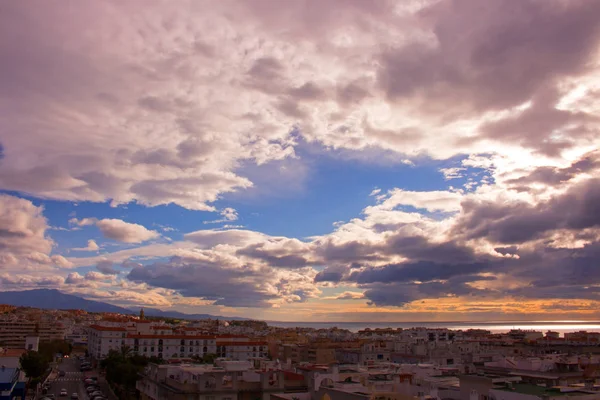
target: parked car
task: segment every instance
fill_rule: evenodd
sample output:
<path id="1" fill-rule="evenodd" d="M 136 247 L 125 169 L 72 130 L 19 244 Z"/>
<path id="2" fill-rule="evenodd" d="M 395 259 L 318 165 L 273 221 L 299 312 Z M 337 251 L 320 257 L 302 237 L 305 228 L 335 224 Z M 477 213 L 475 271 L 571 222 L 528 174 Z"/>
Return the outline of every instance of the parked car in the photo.
<path id="1" fill-rule="evenodd" d="M 66 397 L 68 394 L 67 390 L 65 389 L 61 389 L 60 394 L 61 397 Z"/>
<path id="2" fill-rule="evenodd" d="M 78 400 L 79 398 L 79 397 L 77 393 L 72 393 L 71 398 L 73 400 Z"/>

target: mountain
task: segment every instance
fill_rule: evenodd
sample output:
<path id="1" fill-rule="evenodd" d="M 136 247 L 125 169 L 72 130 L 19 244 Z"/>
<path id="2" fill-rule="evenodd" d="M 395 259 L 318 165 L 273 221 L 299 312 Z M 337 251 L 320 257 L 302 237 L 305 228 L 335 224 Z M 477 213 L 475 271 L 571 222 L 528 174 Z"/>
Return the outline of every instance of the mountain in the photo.
<path id="1" fill-rule="evenodd" d="M 210 319 L 233 320 L 248 320 L 248 318 L 236 317 L 230 317 L 216 316 L 208 314 L 188 314 L 175 311 L 165 311 L 158 309 L 148 308 L 144 308 L 144 312 L 146 316 L 161 317 L 166 318 L 195 320 L 200 319 Z"/>
<path id="2" fill-rule="evenodd" d="M 0 292 L 0 304 L 4 304 L 16 306 L 31 307 L 43 309 L 79 309 L 91 312 L 102 312 L 126 314 L 139 314 L 139 308 L 132 310 L 101 302 L 89 300 L 73 295 L 66 294 L 54 289 L 36 289 L 34 290 Z M 232 317 L 222 317 L 205 314 L 187 314 L 175 311 L 165 311 L 158 309 L 144 308 L 145 315 L 158 317 L 193 320 L 198 319 L 246 320 L 248 318 Z"/>
<path id="3" fill-rule="evenodd" d="M 0 292 L 0 304 L 5 304 L 17 306 L 31 307 L 43 309 L 79 309 L 91 312 L 105 312 L 127 314 L 134 314 L 131 310 L 105 303 L 85 299 L 77 296 L 66 294 L 54 289 L 34 289 L 36 290 L 18 291 Z"/>

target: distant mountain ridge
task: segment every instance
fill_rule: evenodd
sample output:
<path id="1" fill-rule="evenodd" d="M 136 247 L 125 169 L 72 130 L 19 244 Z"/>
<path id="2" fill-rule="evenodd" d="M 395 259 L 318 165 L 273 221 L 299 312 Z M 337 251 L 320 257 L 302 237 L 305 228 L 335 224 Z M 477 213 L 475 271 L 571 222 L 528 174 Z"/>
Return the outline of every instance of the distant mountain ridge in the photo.
<path id="1" fill-rule="evenodd" d="M 88 312 L 102 312 L 137 315 L 140 309 L 129 309 L 98 301 L 88 300 L 78 296 L 63 293 L 55 289 L 32 289 L 34 290 L 0 292 L 0 304 L 45 309 L 77 309 L 84 310 Z M 144 308 L 145 315 L 149 316 L 179 319 L 209 319 L 236 320 L 244 320 L 247 318 L 235 317 L 223 317 L 206 314 L 187 314 L 175 311 L 165 311 L 158 309 L 148 308 Z"/>
<path id="2" fill-rule="evenodd" d="M 150 316 L 167 318 L 180 319 L 209 319 L 232 320 L 248 320 L 248 318 L 238 317 L 230 317 L 216 316 L 208 314 L 188 314 L 175 311 L 165 311 L 158 309 L 148 308 L 144 307 L 144 312 L 146 316 Z"/>
<path id="3" fill-rule="evenodd" d="M 134 314 L 131 310 L 124 308 L 101 302 L 89 300 L 73 295 L 63 293 L 55 289 L 32 289 L 34 290 L 18 291 L 0 292 L 0 303 L 16 306 L 40 308 L 41 309 L 79 309 L 91 312 L 105 312 L 127 314 Z"/>

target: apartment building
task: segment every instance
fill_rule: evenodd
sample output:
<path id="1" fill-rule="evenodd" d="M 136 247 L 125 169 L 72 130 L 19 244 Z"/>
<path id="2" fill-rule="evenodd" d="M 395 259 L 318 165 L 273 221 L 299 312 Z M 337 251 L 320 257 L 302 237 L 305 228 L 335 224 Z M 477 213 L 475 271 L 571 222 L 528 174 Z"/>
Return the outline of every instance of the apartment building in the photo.
<path id="1" fill-rule="evenodd" d="M 223 358 L 245 361 L 268 356 L 268 346 L 266 341 L 256 341 L 244 336 L 206 334 L 200 329 L 187 327 L 176 329 L 166 325 L 152 324 L 147 321 L 133 321 L 125 323 L 112 322 L 104 324 L 95 324 L 90 326 L 88 332 L 88 350 L 91 356 L 97 359 L 102 359 L 112 350 L 120 351 L 123 346 L 130 348 L 134 353 L 150 357 L 155 357 L 167 360 L 172 359 L 190 359 L 196 357 L 202 357 L 208 354 L 213 354 Z"/>
<path id="2" fill-rule="evenodd" d="M 88 338 L 88 351 L 95 359 L 102 359 L 112 350 L 119 350 L 125 345 L 135 353 L 149 357 L 156 357 L 164 359 L 174 359 L 198 357 L 202 357 L 207 354 L 217 354 L 216 341 L 215 336 L 200 335 L 190 332 L 173 332 L 169 329 L 167 334 L 162 334 L 158 331 L 152 332 L 141 332 L 121 326 L 111 326 L 93 325 L 89 327 Z"/>
<path id="3" fill-rule="evenodd" d="M 259 341 L 245 341 L 235 342 L 230 340 L 228 341 L 224 341 L 219 337 L 216 346 L 216 354 L 220 357 L 226 358 L 231 360 L 246 361 L 257 358 L 266 358 L 268 355 L 268 347 L 267 342 Z"/>
<path id="4" fill-rule="evenodd" d="M 140 393 L 142 400 L 242 400 L 269 399 L 270 393 L 284 392 L 284 371 L 266 370 L 258 370 L 253 368 L 251 363 L 242 361 L 218 361 L 216 366 L 208 365 L 181 364 L 177 365 L 164 365 L 150 364 L 145 370 L 136 386 Z"/>
<path id="5" fill-rule="evenodd" d="M 7 348 L 25 348 L 25 344 L 27 336 L 39 336 L 41 342 L 45 342 L 55 340 L 64 340 L 65 336 L 65 331 L 64 327 L 60 322 L 48 321 L 35 321 L 23 319 L 14 319 L 4 319 L 0 320 L 0 346 Z"/>

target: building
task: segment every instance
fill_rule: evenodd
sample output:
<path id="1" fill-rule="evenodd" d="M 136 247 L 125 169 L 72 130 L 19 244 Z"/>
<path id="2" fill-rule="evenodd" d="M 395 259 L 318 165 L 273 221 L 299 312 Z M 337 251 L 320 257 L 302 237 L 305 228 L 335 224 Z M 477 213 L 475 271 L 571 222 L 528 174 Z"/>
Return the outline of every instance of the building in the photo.
<path id="1" fill-rule="evenodd" d="M 0 400 L 12 400 L 16 398 L 24 398 L 25 394 L 25 382 L 20 380 L 20 370 L 17 368 L 10 368 L 3 365 L 0 368 Z"/>
<path id="2" fill-rule="evenodd" d="M 263 359 L 268 357 L 268 345 L 266 341 L 253 340 L 245 336 L 229 335 L 218 335 L 202 333 L 202 329 L 186 327 L 176 329 L 163 324 L 153 324 L 149 321 L 139 320 L 122 323 L 115 323 L 95 324 L 90 326 L 88 332 L 88 351 L 91 356 L 97 359 L 102 359 L 112 350 L 120 351 L 124 346 L 130 349 L 133 353 L 150 357 L 155 357 L 167 360 L 201 358 L 209 354 L 230 360 L 247 361 L 254 359 Z"/>
<path id="3" fill-rule="evenodd" d="M 232 360 L 243 361 L 248 361 L 257 358 L 266 358 L 268 355 L 268 347 L 267 342 L 259 341 L 239 341 L 241 342 L 225 341 L 220 340 L 216 342 L 216 352 L 217 356 Z"/>
<path id="4" fill-rule="evenodd" d="M 549 388 L 537 385 L 527 384 L 509 384 L 499 388 L 490 389 L 490 398 L 497 400 L 596 400 L 600 398 L 600 392 L 571 387 L 553 387 Z M 472 397 L 470 399 L 476 399 Z"/>
<path id="5" fill-rule="evenodd" d="M 9 318 L 0 320 L 0 343 L 3 347 L 12 348 L 25 348 L 25 344 L 27 336 L 39 336 L 41 342 L 45 342 L 55 340 L 64 340 L 65 336 L 65 331 L 64 327 L 60 322 L 48 321 L 34 321 L 22 319 L 14 319 Z"/>
<path id="6" fill-rule="evenodd" d="M 269 399 L 270 394 L 284 392 L 284 371 L 255 370 L 251 363 L 242 361 L 219 361 L 216 366 L 191 364 L 167 365 L 150 364 L 145 370 L 136 386 L 140 393 L 142 400 L 239 400 Z"/>

